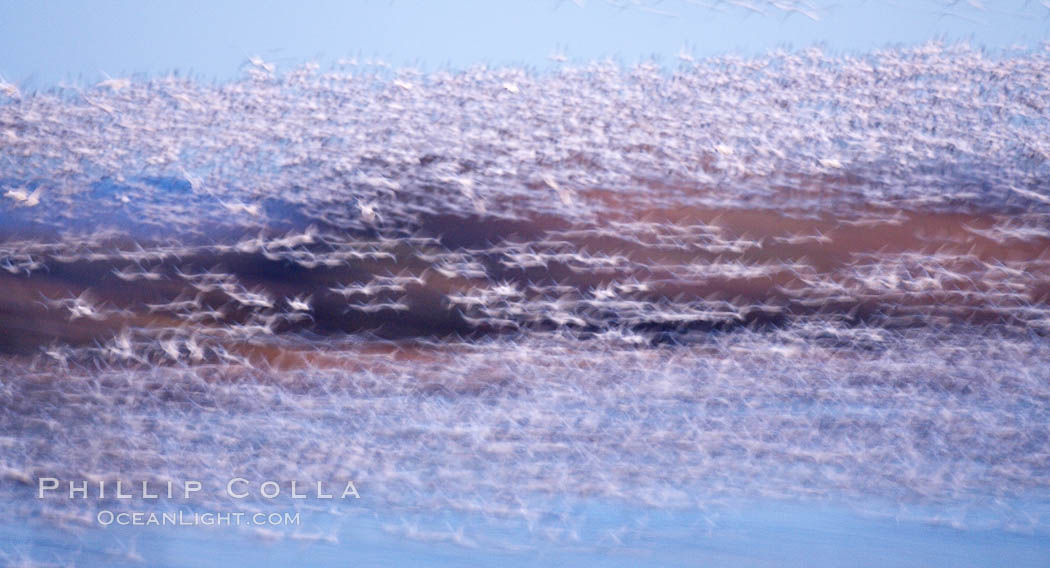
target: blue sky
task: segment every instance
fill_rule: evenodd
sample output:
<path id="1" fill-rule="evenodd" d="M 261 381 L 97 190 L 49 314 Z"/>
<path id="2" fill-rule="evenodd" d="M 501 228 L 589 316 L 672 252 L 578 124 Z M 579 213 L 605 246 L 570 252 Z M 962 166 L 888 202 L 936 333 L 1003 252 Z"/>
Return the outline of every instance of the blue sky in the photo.
<path id="1" fill-rule="evenodd" d="M 248 55 L 259 55 L 284 67 L 312 59 L 325 64 L 346 56 L 379 57 L 396 65 L 416 65 L 430 70 L 441 66 L 463 67 L 478 63 L 546 66 L 551 52 L 560 49 L 571 59 L 615 58 L 628 62 L 655 55 L 672 62 L 683 45 L 699 56 L 728 52 L 752 54 L 780 46 L 807 46 L 820 41 L 832 50 L 866 50 L 894 43 L 913 44 L 936 38 L 994 47 L 1037 46 L 1050 39 L 1050 3 L 1039 0 L 984 0 L 985 9 L 972 8 L 966 1 L 932 0 L 813 0 L 821 16 L 819 21 L 769 8 L 766 15 L 728 6 L 721 12 L 679 0 L 646 3 L 673 16 L 659 14 L 634 6 L 623 8 L 604 0 L 465 0 L 453 2 L 385 0 L 280 2 L 253 0 L 146 2 L 119 0 L 0 0 L 0 75 L 25 87 L 45 87 L 63 81 L 91 83 L 106 77 L 177 70 L 207 78 L 233 78 Z M 763 0 L 746 0 L 758 6 Z"/>

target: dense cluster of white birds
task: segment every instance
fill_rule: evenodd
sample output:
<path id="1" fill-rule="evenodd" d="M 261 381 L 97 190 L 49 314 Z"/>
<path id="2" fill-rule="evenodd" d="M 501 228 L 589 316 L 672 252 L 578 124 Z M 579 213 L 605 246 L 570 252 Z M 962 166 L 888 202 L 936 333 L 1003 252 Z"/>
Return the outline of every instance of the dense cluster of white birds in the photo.
<path id="1" fill-rule="evenodd" d="M 363 500 L 354 503 L 278 502 L 339 516 L 348 527 L 377 515 L 433 530 L 445 531 L 442 514 L 479 515 L 513 527 L 516 543 L 571 542 L 584 521 L 569 514 L 576 499 L 713 511 L 736 498 L 871 500 L 894 515 L 927 506 L 944 515 L 939 521 L 961 528 L 997 524 L 1019 531 L 1045 530 L 1045 520 L 1023 501 L 1050 484 L 1048 345 L 1037 338 L 909 331 L 893 337 L 874 329 L 852 330 L 854 343 L 880 345 L 879 349 L 844 349 L 815 328 L 770 333 L 744 332 L 717 337 L 703 346 L 636 350 L 583 348 L 577 341 L 553 338 L 456 344 L 434 349 L 368 352 L 344 344 L 323 368 L 276 371 L 210 365 L 52 374 L 5 363 L 2 388 L 5 491 L 15 511 L 31 510 L 62 527 L 91 526 L 98 506 L 121 507 L 120 501 L 19 500 L 37 475 L 96 480 L 203 480 L 207 487 L 220 488 L 234 475 L 252 479 L 355 479 Z M 195 505 L 272 511 L 274 502 L 237 502 L 209 493 L 195 499 Z M 466 540 L 486 547 L 507 544 L 482 527 L 466 533 Z M 604 533 L 590 545 L 611 545 Z M 303 528 L 309 534 L 329 524 Z"/>
<path id="2" fill-rule="evenodd" d="M 1050 52 L 996 53 L 932 45 L 840 57 L 813 50 L 685 61 L 675 69 L 595 63 L 547 72 L 485 67 L 428 74 L 351 60 L 326 73 L 309 64 L 279 75 L 271 64 L 253 58 L 242 81 L 206 85 L 186 78 L 110 79 L 92 87 L 28 93 L 0 85 L 0 350 L 0 476 L 21 481 L 45 474 L 80 479 L 354 478 L 375 509 L 416 513 L 449 509 L 520 520 L 543 537 L 572 535 L 554 495 L 693 507 L 727 496 L 859 496 L 928 504 L 999 501 L 1008 524 L 1046 528 L 1003 504 L 1050 486 L 1050 374 L 1046 339 L 1050 331 Z M 44 515 L 61 523 L 90 522 L 90 511 L 58 500 L 43 505 Z"/>
<path id="3" fill-rule="evenodd" d="M 12 96 L 0 109 L 0 159 L 6 208 L 21 207 L 35 222 L 62 228 L 102 210 L 161 228 L 198 228 L 206 221 L 261 225 L 275 213 L 267 199 L 278 199 L 288 211 L 342 227 L 411 226 L 421 213 L 477 211 L 507 218 L 540 211 L 571 219 L 599 217 L 611 199 L 673 205 L 751 203 L 793 189 L 801 200 L 900 200 L 931 203 L 964 202 L 1024 207 L 1047 204 L 1050 149 L 1046 140 L 1049 54 L 1042 52 L 987 54 L 976 49 L 930 45 L 919 48 L 881 51 L 864 56 L 834 56 L 813 49 L 749 59 L 728 56 L 701 60 L 669 70 L 652 63 L 623 68 L 611 62 L 569 67 L 541 75 L 514 67 L 426 73 L 352 61 L 328 73 L 308 64 L 280 75 L 261 60 L 248 65 L 245 80 L 212 86 L 176 77 L 104 82 L 94 87 Z M 610 195 L 601 204 L 574 194 L 579 188 L 601 188 Z M 637 189 L 651 183 L 693 190 L 650 195 Z M 183 193 L 157 192 L 157 177 L 179 186 Z"/>

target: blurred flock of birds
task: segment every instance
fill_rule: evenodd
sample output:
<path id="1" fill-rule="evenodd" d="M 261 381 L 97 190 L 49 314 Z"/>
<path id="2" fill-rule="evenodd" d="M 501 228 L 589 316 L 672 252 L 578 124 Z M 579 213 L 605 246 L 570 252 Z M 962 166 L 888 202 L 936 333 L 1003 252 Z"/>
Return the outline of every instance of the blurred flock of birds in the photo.
<path id="1" fill-rule="evenodd" d="M 484 536 L 419 529 L 412 514 L 452 510 L 516 520 L 543 539 L 579 538 L 558 499 L 566 496 L 696 508 L 733 495 L 822 498 L 841 494 L 905 504 L 993 504 L 1012 528 L 1046 530 L 1047 519 L 1010 504 L 1050 485 L 1050 99 L 1050 51 L 985 52 L 967 47 L 933 44 L 847 56 L 807 50 L 683 60 L 675 68 L 597 62 L 544 72 L 486 67 L 427 73 L 348 59 L 328 71 L 310 63 L 279 74 L 271 63 L 252 58 L 241 80 L 211 85 L 176 76 L 119 80 L 33 93 L 0 84 L 0 472 L 25 497 L 40 474 L 68 479 L 355 479 L 365 505 L 410 519 L 390 531 L 476 546 Z M 24 499 L 24 508 L 62 525 L 93 524 L 88 504 Z M 946 523 L 967 525 L 963 505 Z M 601 539 L 629 540 L 623 531 Z"/>

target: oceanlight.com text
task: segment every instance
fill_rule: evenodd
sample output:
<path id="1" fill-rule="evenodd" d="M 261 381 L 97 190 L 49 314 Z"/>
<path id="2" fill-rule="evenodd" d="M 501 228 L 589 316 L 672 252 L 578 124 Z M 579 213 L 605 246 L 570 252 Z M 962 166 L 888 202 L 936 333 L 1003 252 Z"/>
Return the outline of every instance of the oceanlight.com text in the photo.
<path id="1" fill-rule="evenodd" d="M 267 513 L 227 512 L 196 512 L 178 511 L 162 512 L 101 510 L 96 515 L 96 520 L 99 525 L 106 527 L 113 525 L 124 526 L 229 526 L 237 527 L 266 526 L 301 526 L 300 513 L 276 512 Z"/>

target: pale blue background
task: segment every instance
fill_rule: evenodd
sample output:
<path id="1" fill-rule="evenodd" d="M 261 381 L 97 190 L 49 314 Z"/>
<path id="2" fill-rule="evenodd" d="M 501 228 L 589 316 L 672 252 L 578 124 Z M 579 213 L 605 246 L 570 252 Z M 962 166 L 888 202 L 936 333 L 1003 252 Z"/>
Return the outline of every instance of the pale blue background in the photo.
<path id="1" fill-rule="evenodd" d="M 92 83 L 107 77 L 177 70 L 210 79 L 234 77 L 248 55 L 259 55 L 284 67 L 312 59 L 327 64 L 346 56 L 380 57 L 397 66 L 409 64 L 431 69 L 447 66 L 462 67 L 478 63 L 550 66 L 548 56 L 557 48 L 576 61 L 610 56 L 628 62 L 655 55 L 672 64 L 683 45 L 699 56 L 728 52 L 755 54 L 780 46 L 807 46 L 820 41 L 833 51 L 867 50 L 893 43 L 915 44 L 937 38 L 999 48 L 1015 45 L 1038 47 L 1050 39 L 1050 0 L 984 0 L 985 8 L 977 9 L 964 0 L 817 0 L 822 18 L 818 21 L 768 8 L 766 16 L 725 4 L 722 13 L 681 0 L 646 3 L 675 16 L 664 16 L 636 7 L 619 8 L 603 0 L 468 0 L 444 2 L 395 0 L 278 2 L 259 0 L 153 2 L 64 0 L 58 1 L 0 0 L 0 75 L 24 88 L 42 88 L 63 82 Z M 761 6 L 764 0 L 746 0 Z"/>

